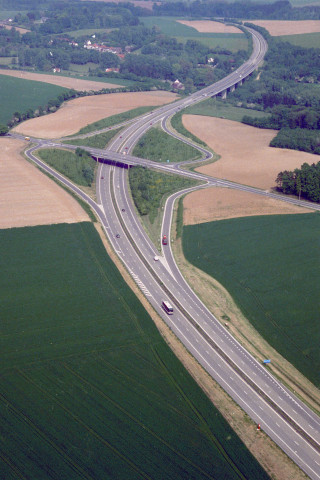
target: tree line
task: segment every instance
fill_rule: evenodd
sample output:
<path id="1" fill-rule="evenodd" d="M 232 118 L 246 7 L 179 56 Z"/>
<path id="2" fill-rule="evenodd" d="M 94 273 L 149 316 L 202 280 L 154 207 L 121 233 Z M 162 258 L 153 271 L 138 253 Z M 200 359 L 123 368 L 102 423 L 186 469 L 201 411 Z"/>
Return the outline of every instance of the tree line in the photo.
<path id="1" fill-rule="evenodd" d="M 320 203 L 320 162 L 309 165 L 305 162 L 300 169 L 296 169 L 293 171 L 284 171 L 279 173 L 276 179 L 277 188 L 284 194 L 288 194 L 295 195 L 313 202 Z"/>
<path id="2" fill-rule="evenodd" d="M 160 15 L 194 17 L 202 17 L 206 18 L 211 17 L 245 19 L 266 19 L 289 20 L 314 19 L 320 19 L 320 7 L 316 6 L 293 7 L 289 1 L 283 0 L 277 1 L 273 3 L 255 3 L 246 1 L 230 3 L 218 1 L 218 2 L 196 0 L 189 3 L 180 1 L 176 2 L 163 2 L 158 4 L 154 4 L 153 11 L 156 15 Z"/>

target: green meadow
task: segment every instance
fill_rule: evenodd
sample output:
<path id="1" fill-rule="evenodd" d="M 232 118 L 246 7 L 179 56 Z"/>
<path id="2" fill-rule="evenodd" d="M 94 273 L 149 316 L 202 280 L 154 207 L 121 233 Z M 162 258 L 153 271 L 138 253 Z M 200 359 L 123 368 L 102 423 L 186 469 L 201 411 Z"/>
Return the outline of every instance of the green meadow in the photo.
<path id="1" fill-rule="evenodd" d="M 276 37 L 279 42 L 288 42 L 294 45 L 303 47 L 304 48 L 320 48 L 320 32 L 318 33 L 300 34 L 292 35 L 288 35 L 280 36 Z"/>
<path id="2" fill-rule="evenodd" d="M 176 38 L 178 42 L 184 43 L 188 40 L 196 40 L 212 48 L 216 48 L 218 47 L 225 48 L 233 52 L 241 50 L 246 50 L 248 47 L 248 43 L 244 34 L 239 31 L 239 34 L 235 33 L 202 33 L 193 28 L 180 23 L 177 20 L 179 19 L 172 17 L 142 17 L 141 20 L 147 27 L 151 28 L 154 26 L 159 28 L 163 34 L 174 37 Z"/>
<path id="3" fill-rule="evenodd" d="M 215 97 L 214 98 L 210 98 L 184 110 L 183 113 L 188 114 L 201 115 L 213 117 L 223 118 L 235 121 L 241 122 L 244 115 L 260 118 L 269 116 L 270 114 L 261 111 L 250 109 L 243 108 L 234 106 L 224 100 L 221 100 Z"/>
<path id="4" fill-rule="evenodd" d="M 0 74 L 0 95 L 1 99 L 0 122 L 6 124 L 11 118 L 14 112 L 24 113 L 29 109 L 35 110 L 40 106 L 45 106 L 50 100 L 68 90 L 65 88 L 46 83 L 7 76 Z"/>
<path id="5" fill-rule="evenodd" d="M 192 263 L 219 281 L 229 292 L 246 317 L 270 344 L 318 387 L 320 386 L 320 373 L 319 284 L 320 245 L 319 240 L 320 215 L 316 213 L 308 214 L 263 216 L 231 219 L 184 227 L 183 232 L 183 247 L 186 258 Z"/>
<path id="6" fill-rule="evenodd" d="M 106 480 L 165 479 L 242 479 L 263 480 L 269 478 L 173 354 L 162 338 L 149 316 L 122 278 L 107 254 L 97 233 L 90 222 L 0 230 L 1 257 L 0 298 L 1 311 L 0 416 L 1 425 L 0 446 L 0 478 L 8 480 L 25 478 L 70 480 L 87 479 Z"/>

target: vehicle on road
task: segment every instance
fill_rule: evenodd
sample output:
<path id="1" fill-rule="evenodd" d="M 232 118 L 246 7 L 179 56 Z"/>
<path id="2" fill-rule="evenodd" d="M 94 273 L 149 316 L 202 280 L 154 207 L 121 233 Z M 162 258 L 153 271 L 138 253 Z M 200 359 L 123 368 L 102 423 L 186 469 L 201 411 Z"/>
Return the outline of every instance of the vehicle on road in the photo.
<path id="1" fill-rule="evenodd" d="M 25 139 L 26 141 L 30 141 L 30 137 L 28 136 L 26 136 Z"/>
<path id="2" fill-rule="evenodd" d="M 120 238 L 120 234 L 116 234 L 116 238 Z"/>
<path id="3" fill-rule="evenodd" d="M 125 208 L 122 208 L 122 212 L 125 212 Z"/>
<path id="4" fill-rule="evenodd" d="M 163 301 L 162 302 L 162 307 L 168 315 L 174 314 L 173 313 L 173 308 L 169 302 L 165 300 Z"/>
<path id="5" fill-rule="evenodd" d="M 101 180 L 105 179 L 104 178 L 104 176 L 101 176 Z"/>
<path id="6" fill-rule="evenodd" d="M 166 235 L 164 235 L 162 239 L 162 245 L 167 245 L 168 244 L 168 240 Z"/>
<path id="7" fill-rule="evenodd" d="M 154 256 L 154 261 L 158 261 L 159 259 L 159 257 L 158 256 Z"/>

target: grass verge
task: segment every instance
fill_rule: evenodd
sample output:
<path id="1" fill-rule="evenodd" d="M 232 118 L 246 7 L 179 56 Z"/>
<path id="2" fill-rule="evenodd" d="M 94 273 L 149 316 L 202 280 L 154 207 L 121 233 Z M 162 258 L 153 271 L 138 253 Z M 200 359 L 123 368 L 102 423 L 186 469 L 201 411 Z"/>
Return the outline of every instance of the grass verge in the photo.
<path id="1" fill-rule="evenodd" d="M 159 245 L 163 206 L 167 198 L 172 194 L 182 189 L 197 185 L 200 183 L 177 175 L 163 174 L 153 170 L 140 167 L 136 167 L 129 170 L 129 183 L 132 197 L 136 207 L 141 217 L 143 223 L 150 237 L 155 245 Z"/>
<path id="2" fill-rule="evenodd" d="M 182 115 L 186 113 L 188 113 L 188 109 L 183 110 L 177 113 L 171 118 L 170 122 L 172 126 L 177 132 L 181 134 L 187 138 L 190 138 L 191 140 L 199 145 L 206 147 L 207 146 L 205 142 L 204 142 L 193 134 L 188 130 L 185 128 L 182 122 Z"/>
<path id="3" fill-rule="evenodd" d="M 121 126 L 120 128 L 111 130 L 106 132 L 89 137 L 80 139 L 68 140 L 63 141 L 63 143 L 82 146 L 86 146 L 99 148 L 104 149 L 110 141 L 114 136 L 118 134 L 121 129 Z"/>
<path id="4" fill-rule="evenodd" d="M 61 149 L 51 148 L 49 149 L 38 149 L 37 154 L 43 161 L 68 178 L 73 182 L 80 186 L 91 187 L 94 180 L 94 172 L 96 167 L 96 163 L 89 154 L 80 148 L 76 150 L 76 153 Z"/>
<path id="5" fill-rule="evenodd" d="M 159 128 L 151 128 L 147 133 L 140 138 L 133 151 L 133 155 L 142 158 L 146 158 L 160 163 L 173 162 L 192 161 L 201 158 L 201 153 L 196 149 L 178 140 L 164 132 Z"/>
<path id="6" fill-rule="evenodd" d="M 84 134 L 88 133 L 108 127 L 116 125 L 144 114 L 152 110 L 157 107 L 149 107 L 140 107 L 115 115 L 106 118 L 93 123 L 79 130 L 78 134 Z M 71 135 L 74 136 L 76 135 Z"/>

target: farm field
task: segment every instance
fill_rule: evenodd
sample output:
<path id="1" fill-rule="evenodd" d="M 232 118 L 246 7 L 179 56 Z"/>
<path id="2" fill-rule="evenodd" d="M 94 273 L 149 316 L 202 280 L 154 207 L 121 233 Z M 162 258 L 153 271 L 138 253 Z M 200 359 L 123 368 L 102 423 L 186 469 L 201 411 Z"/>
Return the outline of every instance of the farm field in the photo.
<path id="1" fill-rule="evenodd" d="M 320 216 L 315 213 L 300 215 L 283 215 L 254 217 L 225 220 L 184 227 L 183 247 L 186 258 L 193 264 L 216 279 L 226 288 L 250 322 L 273 347 L 319 388 L 320 384 L 320 354 L 319 350 L 320 334 L 318 326 L 319 298 L 319 246 L 317 240 L 320 223 Z"/>
<path id="2" fill-rule="evenodd" d="M 1 268 L 7 275 L 1 277 L 0 299 L 2 311 L 2 320 L 0 341 L 2 357 L 0 370 L 1 458 L 0 466 L 1 478 L 56 478 L 69 480 L 82 478 L 111 479 L 172 478 L 205 479 L 216 478 L 264 480 L 268 477 L 169 349 L 146 312 L 109 258 L 92 224 L 85 222 L 76 224 L 1 230 L 0 235 L 1 250 L 7 253 L 0 258 Z"/>
<path id="3" fill-rule="evenodd" d="M 15 59 L 18 57 L 0 57 L 0 65 L 3 66 L 7 65 L 11 65 L 12 63 L 13 58 Z M 1 69 L 0 71 L 1 73 Z"/>
<path id="4" fill-rule="evenodd" d="M 150 28 L 154 26 L 159 27 L 162 33 L 175 37 L 179 42 L 184 43 L 188 40 L 197 40 L 212 48 L 219 46 L 222 48 L 226 48 L 234 52 L 235 52 L 241 49 L 247 49 L 248 44 L 245 35 L 240 30 L 236 29 L 222 34 L 221 25 L 219 22 L 207 22 L 210 24 L 215 24 L 217 31 L 215 32 L 211 32 L 212 28 L 205 32 L 198 31 L 195 27 L 191 26 L 192 22 L 185 22 L 173 17 L 141 17 L 141 19 L 146 26 Z M 195 22 L 196 26 L 199 22 Z"/>
<path id="5" fill-rule="evenodd" d="M 149 112 L 155 107 L 152 106 L 146 106 L 142 107 L 139 107 L 116 114 L 102 119 L 88 125 L 80 129 L 76 134 L 85 134 L 106 128 L 108 127 L 115 126 L 126 121 L 134 118 Z"/>
<path id="6" fill-rule="evenodd" d="M 69 223 L 88 220 L 88 216 L 80 206 L 78 202 L 34 166 L 23 158 L 20 153 L 26 145 L 26 142 L 3 136 L 0 140 L 1 157 L 0 168 L 0 229 L 38 225 L 44 225 L 64 222 Z"/>
<path id="7" fill-rule="evenodd" d="M 279 172 L 285 170 L 293 170 L 300 167 L 304 162 L 310 164 L 318 162 L 318 156 L 308 153 L 269 147 L 269 142 L 277 132 L 273 130 L 264 130 L 224 119 L 194 115 L 183 115 L 182 120 L 185 127 L 195 135 L 208 144 L 221 158 L 214 163 L 199 168 L 196 170 L 216 177 L 222 178 L 248 185 L 265 189 L 270 189 L 276 187 L 275 180 Z"/>
<path id="8" fill-rule="evenodd" d="M 320 32 L 320 20 L 301 20 L 297 21 L 281 20 L 246 20 L 250 23 L 252 23 L 264 28 L 273 36 L 291 35 L 302 34 L 307 34 Z"/>
<path id="9" fill-rule="evenodd" d="M 87 80 L 76 78 L 65 77 L 60 75 L 55 75 L 40 73 L 36 73 L 24 71 L 16 70 L 0 70 L 0 75 L 7 75 L 11 77 L 16 77 L 20 79 L 26 80 L 30 80 L 38 82 L 44 82 L 47 84 L 51 84 L 70 89 L 85 91 L 98 91 L 104 88 L 115 88 L 121 86 L 110 83 L 110 84 L 101 81 Z"/>
<path id="10" fill-rule="evenodd" d="M 238 33 L 236 34 L 243 33 L 239 29 L 235 27 L 230 25 L 226 25 L 220 22 L 211 21 L 205 20 L 196 20 L 192 21 L 182 20 L 177 21 L 182 24 L 195 29 L 199 32 L 204 33 Z"/>
<path id="11" fill-rule="evenodd" d="M 21 113 L 27 111 L 29 108 L 34 109 L 41 105 L 46 105 L 49 100 L 55 98 L 67 90 L 65 88 L 47 83 L 41 83 L 29 80 L 25 80 L 20 78 L 16 78 L 1 74 L 6 70 L 0 70 L 0 92 L 1 98 L 0 123 L 6 124 L 11 118 L 13 113 L 17 111 Z"/>
<path id="12" fill-rule="evenodd" d="M 152 7 L 154 3 L 158 3 L 150 0 L 133 0 L 133 1 L 129 3 L 133 3 L 135 6 L 139 6 L 142 8 L 149 9 L 147 10 L 152 10 Z M 113 3 L 118 3 L 125 2 L 126 4 L 126 0 L 100 0 L 103 2 L 108 3 L 112 2 Z M 95 0 L 88 0 L 91 1 L 97 1 Z M 82 0 L 85 1 L 87 0 Z"/>
<path id="13" fill-rule="evenodd" d="M 320 48 L 320 33 L 316 33 L 291 35 L 285 35 L 277 37 L 279 41 L 288 42 L 294 45 L 303 47 L 304 48 Z"/>
<path id="14" fill-rule="evenodd" d="M 185 114 L 189 114 L 207 116 L 211 117 L 224 118 L 230 120 L 241 122 L 244 115 L 248 115 L 254 117 L 260 118 L 268 116 L 269 114 L 261 111 L 238 107 L 229 104 L 222 100 L 220 101 L 215 98 L 211 98 L 204 101 L 199 104 L 197 104 L 184 110 Z"/>
<path id="15" fill-rule="evenodd" d="M 184 198 L 183 203 L 184 210 L 183 215 L 183 225 L 191 225 L 223 219 L 241 217 L 263 215 L 290 214 L 310 213 L 309 209 L 299 207 L 282 201 L 251 194 L 246 192 L 223 188 L 214 187 L 200 190 L 190 193 Z"/>
<path id="16" fill-rule="evenodd" d="M 135 92 L 107 94 L 78 98 L 67 102 L 55 113 L 42 117 L 31 119 L 20 124 L 13 130 L 24 135 L 36 136 L 44 138 L 59 138 L 77 133 L 80 129 L 92 123 L 107 117 L 139 107 L 144 106 L 157 106 L 169 103 L 177 98 L 177 95 L 169 92 L 161 91 L 152 91 L 148 92 Z"/>
<path id="17" fill-rule="evenodd" d="M 64 32 L 72 37 L 77 38 L 85 35 L 90 36 L 94 34 L 98 34 L 105 33 L 112 31 L 114 29 L 108 28 L 84 28 L 86 29 L 73 30 L 65 32 Z"/>

